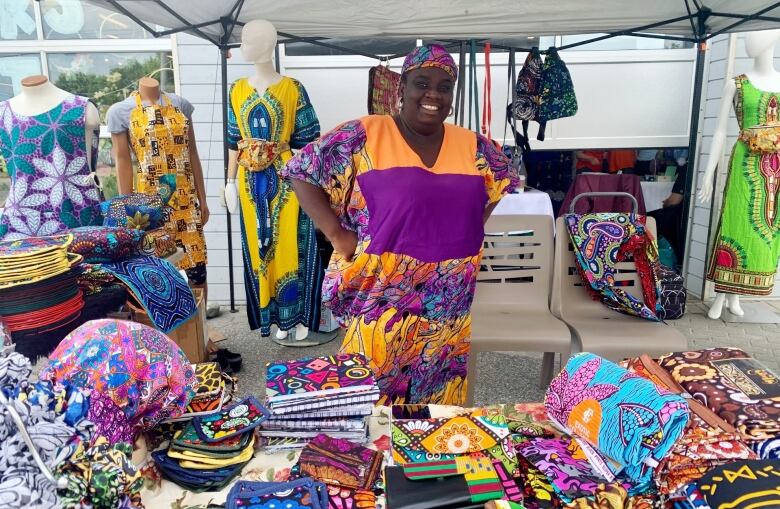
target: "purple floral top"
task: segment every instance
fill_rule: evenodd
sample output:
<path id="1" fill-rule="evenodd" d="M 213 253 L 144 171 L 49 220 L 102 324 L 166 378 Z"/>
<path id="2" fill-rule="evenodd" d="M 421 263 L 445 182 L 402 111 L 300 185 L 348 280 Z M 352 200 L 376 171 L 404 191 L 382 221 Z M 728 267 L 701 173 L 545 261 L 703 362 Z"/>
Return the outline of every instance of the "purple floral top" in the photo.
<path id="1" fill-rule="evenodd" d="M 0 102 L 0 151 L 11 179 L 11 189 L 0 222 L 0 239 L 11 240 L 27 237 L 51 235 L 70 228 L 100 224 L 99 204 L 101 196 L 92 172 L 97 155 L 98 132 L 93 136 L 92 165 L 88 162 L 85 137 L 86 98 L 73 95 L 49 111 L 33 116 L 24 116 L 13 111 L 9 101 Z"/>

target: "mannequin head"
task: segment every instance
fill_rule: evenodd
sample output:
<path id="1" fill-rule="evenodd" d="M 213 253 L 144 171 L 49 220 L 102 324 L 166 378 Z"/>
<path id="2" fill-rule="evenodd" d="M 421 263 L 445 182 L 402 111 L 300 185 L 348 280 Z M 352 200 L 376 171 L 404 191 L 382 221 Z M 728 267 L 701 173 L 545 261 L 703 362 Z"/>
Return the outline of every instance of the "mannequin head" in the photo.
<path id="1" fill-rule="evenodd" d="M 241 49 L 244 59 L 250 62 L 259 63 L 270 62 L 273 58 L 274 52 L 277 42 L 277 33 L 275 27 L 269 22 L 265 20 L 254 20 L 247 23 L 242 30 L 242 38 Z"/>
<path id="2" fill-rule="evenodd" d="M 780 38 L 780 29 L 775 29 L 773 30 L 757 31 L 746 34 L 745 39 L 745 46 L 747 54 L 751 58 L 755 58 L 774 47 Z"/>

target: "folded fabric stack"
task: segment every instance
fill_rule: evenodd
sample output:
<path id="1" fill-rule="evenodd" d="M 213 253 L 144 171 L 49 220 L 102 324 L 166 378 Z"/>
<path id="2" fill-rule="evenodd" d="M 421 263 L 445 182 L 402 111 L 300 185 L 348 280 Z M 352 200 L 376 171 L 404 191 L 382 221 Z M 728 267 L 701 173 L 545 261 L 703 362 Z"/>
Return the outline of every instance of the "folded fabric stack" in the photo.
<path id="1" fill-rule="evenodd" d="M 668 456 L 655 468 L 654 477 L 660 493 L 672 499 L 685 498 L 684 488 L 691 483 L 695 483 L 713 468 L 738 460 L 756 459 L 756 455 L 742 439 L 733 427 L 695 399 L 688 400 L 691 413 L 690 419 L 681 437 L 674 445 Z M 660 387 L 679 394 L 684 393 L 682 387 L 654 361 L 647 356 L 632 359 L 626 363 L 629 370 L 653 382 Z"/>
<path id="2" fill-rule="evenodd" d="M 228 495 L 226 505 L 227 509 L 255 508 L 302 509 L 329 509 L 328 496 L 325 485 L 310 478 L 302 478 L 291 481 L 281 482 L 266 482 L 238 481 L 231 489 Z M 342 506 L 347 507 L 361 508 L 367 506 Z"/>
<path id="3" fill-rule="evenodd" d="M 266 388 L 267 404 L 273 415 L 262 425 L 259 433 L 266 448 L 274 450 L 300 448 L 321 433 L 326 433 L 332 437 L 362 442 L 366 441 L 368 434 L 368 417 L 372 412 L 373 404 L 379 399 L 379 391 L 373 375 L 365 357 L 359 354 L 341 354 L 333 356 L 326 356 L 270 363 L 266 367 L 267 377 Z"/>
<path id="4" fill-rule="evenodd" d="M 253 457 L 255 444 L 254 429 L 270 414 L 251 396 L 212 415 L 195 417 L 183 430 L 175 434 L 167 449 L 154 452 L 152 456 L 163 475 L 180 486 L 192 491 L 218 491 L 229 483 Z"/>
<path id="5" fill-rule="evenodd" d="M 177 252 L 177 246 L 175 236 L 171 231 L 163 227 L 152 230 L 146 231 L 141 242 L 140 250 L 142 254 L 149 256 L 155 256 L 161 258 L 165 258 Z"/>
<path id="6" fill-rule="evenodd" d="M 340 508 L 376 508 L 376 491 L 380 488 L 383 457 L 381 453 L 348 440 L 333 438 L 321 433 L 303 448 L 296 465 L 292 469 L 292 475 L 310 477 L 325 484 L 328 495 L 329 507 Z"/>
<path id="7" fill-rule="evenodd" d="M 74 239 L 70 234 L 53 238 L 29 238 L 20 240 L 0 242 L 0 316 L 11 334 L 18 351 L 32 358 L 47 355 L 77 324 L 84 304 L 83 295 L 76 282 L 78 271 L 77 265 L 83 260 L 79 254 L 68 254 L 68 247 Z"/>

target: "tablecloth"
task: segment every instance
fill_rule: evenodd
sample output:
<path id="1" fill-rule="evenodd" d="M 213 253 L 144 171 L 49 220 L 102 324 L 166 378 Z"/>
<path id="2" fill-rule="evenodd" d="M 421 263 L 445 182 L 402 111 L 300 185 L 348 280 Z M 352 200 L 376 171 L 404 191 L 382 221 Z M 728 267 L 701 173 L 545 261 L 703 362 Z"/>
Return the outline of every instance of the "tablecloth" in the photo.
<path id="1" fill-rule="evenodd" d="M 526 189 L 524 192 L 507 194 L 498 204 L 493 213 L 495 215 L 547 215 L 554 217 L 552 202 L 548 194 L 541 191 L 530 189 Z"/>
<path id="2" fill-rule="evenodd" d="M 185 508 L 202 506 L 206 507 L 209 503 L 216 504 L 224 504 L 229 491 L 234 482 L 217 492 L 190 493 L 169 480 L 163 479 L 157 486 L 145 486 L 141 493 L 142 499 L 146 507 L 165 509 L 173 507 L 180 507 Z M 286 480 L 292 466 L 297 463 L 300 450 L 280 452 L 270 454 L 260 450 L 255 452 L 254 458 L 245 466 L 242 472 L 236 479 L 255 481 L 279 481 Z M 374 413 L 369 419 L 369 439 L 365 446 L 375 449 L 385 452 L 385 460 L 389 458 L 390 439 L 389 434 L 389 407 L 375 407 Z M 384 509 L 384 497 L 378 497 L 376 508 Z M 150 453 L 146 460 L 151 461 Z"/>

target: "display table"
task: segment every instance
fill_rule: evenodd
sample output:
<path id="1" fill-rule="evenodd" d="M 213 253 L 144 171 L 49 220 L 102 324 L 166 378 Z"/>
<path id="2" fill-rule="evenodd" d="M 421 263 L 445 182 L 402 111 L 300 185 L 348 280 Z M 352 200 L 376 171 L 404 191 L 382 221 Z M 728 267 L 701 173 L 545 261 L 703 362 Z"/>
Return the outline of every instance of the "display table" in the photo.
<path id="1" fill-rule="evenodd" d="M 645 204 L 646 210 L 648 212 L 660 209 L 663 207 L 663 202 L 671 194 L 674 183 L 673 181 L 654 182 L 648 181 L 641 181 L 641 188 Z"/>
<path id="2" fill-rule="evenodd" d="M 551 199 L 547 193 L 533 189 L 526 189 L 524 192 L 507 194 L 499 203 L 492 214 L 499 215 L 547 215 L 554 217 L 553 209 Z"/>

